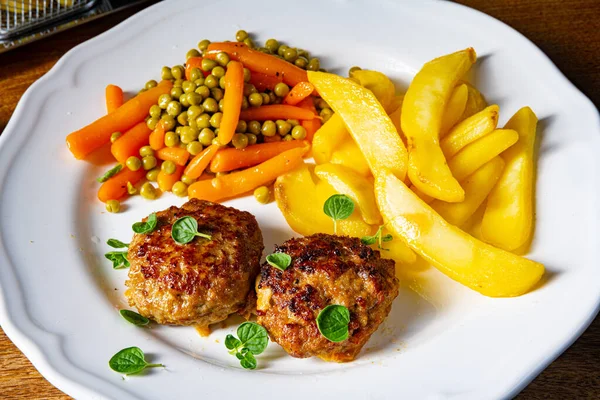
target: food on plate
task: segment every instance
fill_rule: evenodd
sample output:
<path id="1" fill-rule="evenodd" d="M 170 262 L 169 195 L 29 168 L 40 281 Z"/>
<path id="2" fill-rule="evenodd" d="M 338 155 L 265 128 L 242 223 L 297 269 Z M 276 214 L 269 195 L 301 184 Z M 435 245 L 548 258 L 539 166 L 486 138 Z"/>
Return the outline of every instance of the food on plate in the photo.
<path id="1" fill-rule="evenodd" d="M 476 59 L 475 51 L 471 48 L 437 58 L 425 64 L 413 79 L 404 98 L 402 106 L 401 122 L 402 130 L 408 138 L 409 156 L 408 176 L 413 184 L 422 192 L 432 197 L 449 202 L 458 202 L 464 200 L 464 192 L 458 181 L 451 172 L 439 144 L 439 138 L 444 110 L 456 84 L 470 68 Z"/>
<path id="2" fill-rule="evenodd" d="M 453 126 L 460 121 L 465 109 L 468 97 L 468 88 L 466 84 L 462 84 L 455 87 L 448 101 L 442 116 L 439 138 L 444 137 Z"/>
<path id="3" fill-rule="evenodd" d="M 468 90 L 468 94 L 467 101 L 461 120 L 463 120 L 479 112 L 489 105 L 486 100 L 479 90 L 474 86 L 468 82 L 463 81 L 462 83 L 466 85 Z"/>
<path id="4" fill-rule="evenodd" d="M 129 246 L 127 256 L 130 266 L 126 295 L 131 306 L 136 307 L 141 315 L 162 324 L 193 325 L 205 331 L 209 325 L 222 321 L 232 314 L 248 315 L 254 304 L 253 283 L 259 271 L 263 244 L 262 235 L 255 218 L 249 213 L 205 201 L 192 199 L 180 208 L 175 207 L 156 213 L 157 223 L 153 231 L 141 234 L 135 234 Z M 183 217 L 192 217 L 197 223 L 198 230 L 210 236 L 210 239 L 199 237 L 186 244 L 178 244 L 172 237 L 172 225 Z"/>
<path id="5" fill-rule="evenodd" d="M 105 92 L 107 113 L 109 113 L 115 110 L 121 106 L 124 102 L 124 96 L 123 91 L 120 87 L 115 85 L 110 84 L 106 86 Z"/>
<path id="6" fill-rule="evenodd" d="M 518 133 L 519 139 L 516 144 L 503 153 L 502 156 L 506 164 L 504 171 L 489 197 L 481 226 L 481 233 L 484 240 L 493 245 L 508 250 L 514 250 L 528 243 L 531 237 L 533 221 L 534 165 L 534 148 L 536 133 L 537 117 L 529 107 L 523 107 L 505 124 L 505 129 L 513 129 Z"/>
<path id="7" fill-rule="evenodd" d="M 388 171 L 377 176 L 375 183 L 375 191 L 380 210 L 391 231 L 406 242 L 418 254 L 448 276 L 474 290 L 491 297 L 507 297 L 518 296 L 528 292 L 538 283 L 544 272 L 544 266 L 539 263 L 520 257 L 477 240 L 446 221 L 407 187 L 403 182 L 395 177 L 392 172 Z"/>
<path id="8" fill-rule="evenodd" d="M 449 159 L 467 145 L 480 138 L 492 132 L 497 126 L 499 114 L 499 107 L 496 105 L 492 105 L 455 125 L 440 141 L 440 146 L 446 158 Z M 460 86 L 466 87 L 464 84 Z"/>
<path id="9" fill-rule="evenodd" d="M 315 356 L 327 361 L 346 362 L 354 359 L 372 334 L 389 314 L 393 301 L 398 293 L 398 282 L 394 270 L 394 263 L 390 260 L 381 259 L 378 252 L 361 243 L 358 238 L 341 237 L 324 234 L 316 234 L 308 237 L 291 239 L 276 247 L 275 254 L 285 254 L 291 258 L 289 265 L 284 268 L 276 263 L 264 262 L 256 285 L 258 323 L 266 328 L 272 340 L 278 343 L 292 356 L 302 358 Z"/>

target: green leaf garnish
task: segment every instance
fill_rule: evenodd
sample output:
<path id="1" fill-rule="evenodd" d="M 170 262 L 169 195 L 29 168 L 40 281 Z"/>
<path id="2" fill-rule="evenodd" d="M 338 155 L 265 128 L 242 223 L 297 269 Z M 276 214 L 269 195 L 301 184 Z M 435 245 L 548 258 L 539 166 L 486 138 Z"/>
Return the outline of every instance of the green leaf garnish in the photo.
<path id="1" fill-rule="evenodd" d="M 107 244 L 111 247 L 116 248 L 128 248 L 129 244 L 122 242 L 117 239 L 112 239 L 112 238 L 107 240 Z"/>
<path id="2" fill-rule="evenodd" d="M 257 362 L 255 356 L 249 349 L 245 348 L 238 353 L 236 353 L 236 357 L 240 360 L 240 364 L 243 368 L 248 369 L 254 370 L 257 366 Z"/>
<path id="3" fill-rule="evenodd" d="M 198 223 L 193 217 L 189 216 L 184 217 L 180 218 L 173 224 L 172 229 L 171 235 L 174 241 L 179 244 L 186 244 L 190 242 L 197 236 L 205 238 L 211 240 L 211 235 L 206 234 L 198 232 Z"/>
<path id="4" fill-rule="evenodd" d="M 103 183 L 122 170 L 123 166 L 121 164 L 117 164 L 117 165 L 106 172 L 103 175 L 96 179 L 98 183 Z"/>
<path id="5" fill-rule="evenodd" d="M 341 194 L 335 194 L 330 197 L 325 201 L 323 209 L 324 213 L 328 216 L 333 219 L 334 225 L 334 234 L 338 233 L 337 232 L 337 221 L 345 219 L 351 216 L 353 212 L 355 207 L 354 203 L 351 198 L 345 195 Z"/>
<path id="6" fill-rule="evenodd" d="M 235 355 L 240 361 L 240 365 L 246 369 L 255 369 L 257 365 L 255 356 L 261 354 L 267 347 L 269 339 L 266 329 L 260 325 L 254 322 L 245 322 L 238 327 L 237 332 L 239 339 L 229 333 L 225 340 L 225 345 L 231 355 Z"/>
<path id="7" fill-rule="evenodd" d="M 135 374 L 139 373 L 147 368 L 160 367 L 164 367 L 164 364 L 150 364 L 146 362 L 144 353 L 139 347 L 130 347 L 121 350 L 114 355 L 109 361 L 109 367 L 115 371 L 127 375 Z"/>
<path id="8" fill-rule="evenodd" d="M 122 269 L 129 268 L 130 264 L 127 258 L 127 251 L 112 251 L 105 254 L 105 257 L 113 263 L 113 269 Z"/>
<path id="9" fill-rule="evenodd" d="M 350 321 L 350 312 L 345 306 L 337 305 L 329 305 L 322 309 L 319 313 L 316 320 L 319 331 L 325 338 L 332 342 L 340 342 L 348 339 L 349 335 L 348 325 Z"/>
<path id="10" fill-rule="evenodd" d="M 271 253 L 266 258 L 267 263 L 274 267 L 278 268 L 282 271 L 284 271 L 290 266 L 292 261 L 291 256 L 285 253 Z"/>
<path id="11" fill-rule="evenodd" d="M 134 325 L 139 326 L 143 326 L 147 325 L 150 321 L 149 319 L 141 315 L 136 312 L 129 310 L 123 309 L 119 311 L 120 315 L 127 321 Z"/>
<path id="12" fill-rule="evenodd" d="M 157 224 L 157 220 L 156 213 L 151 213 L 147 218 L 146 222 L 137 222 L 132 225 L 132 230 L 136 233 L 141 234 L 145 234 L 151 232 L 155 229 Z"/>
<path id="13" fill-rule="evenodd" d="M 383 242 L 388 242 L 394 239 L 391 234 L 382 235 L 382 232 L 385 225 L 381 225 L 375 235 L 371 236 L 365 236 L 361 238 L 361 242 L 366 245 L 372 245 L 378 242 L 378 248 L 382 250 L 390 250 L 383 248 Z"/>

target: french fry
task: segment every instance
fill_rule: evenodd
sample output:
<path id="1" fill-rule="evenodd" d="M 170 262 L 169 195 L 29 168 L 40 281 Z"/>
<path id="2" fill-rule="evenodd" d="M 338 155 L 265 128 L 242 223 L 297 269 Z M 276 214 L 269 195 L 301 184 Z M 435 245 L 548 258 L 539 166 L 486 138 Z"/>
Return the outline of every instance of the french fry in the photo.
<path id="1" fill-rule="evenodd" d="M 497 127 L 499 108 L 497 105 L 492 105 L 457 124 L 440 142 L 440 147 L 448 160 L 467 145 L 493 131 Z"/>
<path id="2" fill-rule="evenodd" d="M 338 114 L 333 114 L 329 120 L 323 124 L 319 130 L 314 134 L 312 145 L 312 153 L 316 163 L 319 164 L 330 162 L 333 151 L 337 148 L 346 140 L 351 140 L 349 133 L 347 131 L 343 121 Z"/>
<path id="3" fill-rule="evenodd" d="M 439 137 L 443 112 L 456 84 L 469 69 L 476 59 L 475 51 L 471 48 L 437 58 L 425 64 L 412 81 L 405 96 L 402 107 L 401 122 L 402 131 L 406 134 L 409 144 L 409 156 L 408 175 L 411 181 L 419 190 L 428 195 L 449 202 L 458 202 L 464 200 L 464 191 L 449 169 L 439 143 Z"/>
<path id="4" fill-rule="evenodd" d="M 467 82 L 461 82 L 467 85 L 468 91 L 468 97 L 462 117 L 460 119 L 461 121 L 479 112 L 488 106 L 487 102 L 481 92 L 471 84 Z"/>
<path id="5" fill-rule="evenodd" d="M 358 145 L 353 141 L 351 137 L 348 137 L 348 139 L 341 143 L 337 149 L 333 151 L 330 161 L 331 163 L 345 166 L 353 170 L 364 177 L 371 177 L 371 169 L 364 155 Z"/>
<path id="6" fill-rule="evenodd" d="M 351 77 L 359 81 L 360 85 L 370 90 L 381 104 L 387 113 L 394 111 L 395 103 L 394 101 L 395 97 L 395 87 L 392 81 L 384 74 L 378 71 L 366 70 L 356 70 L 351 73 Z"/>
<path id="7" fill-rule="evenodd" d="M 505 169 L 498 183 L 489 196 L 481 227 L 481 232 L 485 241 L 506 250 L 514 250 L 528 243 L 531 236 L 533 221 L 534 163 L 534 146 L 536 134 L 537 117 L 529 107 L 523 107 L 508 122 L 504 128 L 517 130 L 519 137 L 518 142 L 501 155 L 506 163 Z"/>
<path id="8" fill-rule="evenodd" d="M 451 128 L 459 122 L 464 112 L 468 97 L 468 88 L 466 84 L 460 84 L 454 88 L 443 114 L 440 131 L 440 138 L 444 137 L 449 132 Z"/>

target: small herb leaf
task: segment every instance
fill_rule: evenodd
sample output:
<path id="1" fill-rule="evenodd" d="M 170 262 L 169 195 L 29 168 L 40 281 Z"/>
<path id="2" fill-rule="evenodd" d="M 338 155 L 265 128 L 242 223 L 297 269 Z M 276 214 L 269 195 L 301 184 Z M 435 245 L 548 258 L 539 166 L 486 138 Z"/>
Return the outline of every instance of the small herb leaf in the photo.
<path id="1" fill-rule="evenodd" d="M 151 232 L 156 228 L 157 222 L 157 218 L 155 213 L 151 213 L 147 218 L 146 222 L 137 222 L 132 225 L 132 230 L 136 233 L 141 234 L 145 234 Z"/>
<path id="2" fill-rule="evenodd" d="M 119 311 L 121 316 L 127 321 L 134 325 L 139 326 L 143 326 L 148 325 L 149 321 L 149 319 L 135 312 L 130 310 L 123 309 Z"/>
<path id="3" fill-rule="evenodd" d="M 226 337 L 225 341 L 225 345 L 227 349 L 232 350 L 236 349 L 242 344 L 241 341 L 234 336 L 230 334 L 229 333 Z"/>
<path id="4" fill-rule="evenodd" d="M 339 305 L 329 305 L 322 309 L 316 319 L 318 329 L 324 337 L 332 342 L 340 342 L 346 340 L 349 336 L 348 325 L 350 321 L 350 315 L 349 311 L 346 307 Z"/>
<path id="5" fill-rule="evenodd" d="M 383 230 L 385 225 L 381 225 L 378 229 L 375 235 L 371 236 L 365 236 L 361 238 L 361 242 L 366 245 L 372 245 L 378 242 L 378 248 L 382 250 L 389 250 L 383 248 L 382 243 L 392 241 L 394 237 L 390 234 L 382 235 Z"/>
<path id="6" fill-rule="evenodd" d="M 130 264 L 127 258 L 127 252 L 123 251 L 112 251 L 105 254 L 105 257 L 113 263 L 113 269 L 120 269 L 129 268 Z"/>
<path id="7" fill-rule="evenodd" d="M 261 354 L 266 348 L 268 344 L 268 335 L 266 329 L 260 325 L 254 322 L 244 322 L 238 327 L 237 332 L 239 338 L 244 348 L 247 348 L 252 354 L 257 355 Z"/>
<path id="8" fill-rule="evenodd" d="M 334 223 L 334 233 L 337 233 L 337 221 L 345 219 L 351 216 L 353 212 L 355 207 L 354 203 L 351 198 L 345 195 L 341 194 L 335 194 L 328 198 L 325 202 L 323 208 L 324 213 L 328 216 L 333 219 Z"/>
<path id="9" fill-rule="evenodd" d="M 123 166 L 121 164 L 117 164 L 117 165 L 106 172 L 103 175 L 95 180 L 99 183 L 103 183 L 122 170 Z"/>
<path id="10" fill-rule="evenodd" d="M 122 242 L 116 239 L 112 239 L 112 238 L 107 240 L 107 244 L 111 247 L 116 248 L 128 248 L 129 244 Z"/>
<path id="11" fill-rule="evenodd" d="M 361 238 L 361 242 L 366 245 L 372 245 L 376 243 L 377 239 L 375 236 L 365 236 Z"/>
<path id="12" fill-rule="evenodd" d="M 248 349 L 244 347 L 241 352 L 236 354 L 236 357 L 240 360 L 240 364 L 243 368 L 252 370 L 256 369 L 257 365 L 257 362 L 255 357 L 252 352 Z"/>
<path id="13" fill-rule="evenodd" d="M 382 241 L 384 242 L 388 242 L 392 240 L 393 240 L 393 236 L 390 234 L 386 234 L 386 235 L 382 237 Z"/>
<path id="14" fill-rule="evenodd" d="M 292 261 L 291 256 L 285 253 L 273 253 L 266 256 L 266 260 L 268 264 L 281 270 L 284 271 L 290 266 Z"/>
<path id="15" fill-rule="evenodd" d="M 198 232 L 198 223 L 193 217 L 189 216 L 184 217 L 180 218 L 173 224 L 172 228 L 171 235 L 174 241 L 179 244 L 186 244 L 190 242 L 197 236 L 205 238 L 210 240 L 212 236 Z"/>
<path id="16" fill-rule="evenodd" d="M 135 374 L 140 372 L 147 368 L 158 367 L 165 367 L 161 364 L 150 364 L 146 362 L 143 351 L 137 347 L 131 347 L 120 350 L 109 360 L 109 367 L 115 371 L 127 375 Z"/>

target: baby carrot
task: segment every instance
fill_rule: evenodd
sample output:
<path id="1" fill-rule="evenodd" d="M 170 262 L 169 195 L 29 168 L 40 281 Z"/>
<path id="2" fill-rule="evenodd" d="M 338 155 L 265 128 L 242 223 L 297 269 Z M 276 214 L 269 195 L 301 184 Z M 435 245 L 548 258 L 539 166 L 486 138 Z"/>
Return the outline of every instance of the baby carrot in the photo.
<path id="1" fill-rule="evenodd" d="M 66 139 L 68 148 L 77 159 L 81 159 L 93 151 L 110 142 L 111 135 L 115 132 L 125 132 L 141 121 L 146 117 L 151 106 L 157 103 L 158 97 L 162 94 L 169 93 L 172 87 L 172 81 L 163 81 L 153 88 L 141 93 L 125 103 L 117 109 L 83 128 L 68 135 Z"/>
<path id="2" fill-rule="evenodd" d="M 151 132 L 145 122 L 140 122 L 117 139 L 111 146 L 111 152 L 117 161 L 124 164 L 129 156 L 139 156 L 139 151 L 141 147 L 148 145 Z"/>
<path id="3" fill-rule="evenodd" d="M 109 84 L 105 90 L 106 103 L 107 113 L 111 113 L 122 105 L 124 101 L 123 95 L 123 91 L 120 87 L 115 85 Z"/>
<path id="4" fill-rule="evenodd" d="M 190 153 L 184 148 L 176 147 L 163 147 L 156 152 L 157 158 L 163 160 L 168 160 L 172 161 L 176 164 L 181 166 L 185 166 L 189 158 Z"/>
<path id="5" fill-rule="evenodd" d="M 305 141 L 295 140 L 293 141 L 283 141 L 267 143 L 263 143 L 249 146 L 243 149 L 228 148 L 218 151 L 211 161 L 210 166 L 211 172 L 225 172 L 254 166 L 268 160 L 285 151 L 300 147 L 305 147 L 310 144 Z"/>
<path id="6" fill-rule="evenodd" d="M 208 165 L 219 149 L 218 145 L 213 144 L 208 147 L 201 152 L 192 159 L 186 168 L 184 172 L 186 175 L 194 179 L 195 179 L 201 176 Z"/>
<path id="7" fill-rule="evenodd" d="M 306 140 L 312 143 L 312 140 L 316 131 L 320 128 L 322 124 L 320 119 L 314 118 L 315 119 L 301 121 L 301 125 L 305 128 L 307 133 Z M 313 99 L 311 97 L 307 97 L 298 104 L 299 107 L 306 109 L 316 114 L 316 109 L 314 105 Z"/>
<path id="8" fill-rule="evenodd" d="M 258 72 L 255 71 L 251 73 L 251 77 L 249 83 L 254 85 L 259 92 L 263 92 L 268 89 L 269 90 L 274 90 L 274 87 L 279 83 L 283 81 L 282 77 L 281 75 L 277 76 L 273 76 Z"/>
<path id="9" fill-rule="evenodd" d="M 174 174 L 168 174 L 161 170 L 158 175 L 157 181 L 159 188 L 163 191 L 170 191 L 175 183 L 180 179 L 184 171 L 184 167 L 177 165 Z"/>
<path id="10" fill-rule="evenodd" d="M 219 201 L 237 196 L 248 192 L 262 185 L 268 184 L 279 176 L 297 167 L 303 163 L 303 155 L 308 151 L 309 147 L 290 149 L 254 167 L 244 170 L 208 180 L 198 181 L 189 186 L 188 191 L 189 197 L 213 201 Z"/>
<path id="11" fill-rule="evenodd" d="M 235 132 L 239 119 L 241 106 L 243 97 L 244 84 L 243 65 L 239 62 L 231 60 L 227 67 L 227 71 L 225 75 L 225 90 L 223 100 L 223 112 L 221 124 L 220 123 L 218 138 L 221 145 L 225 145 L 230 142 Z"/>
<path id="12" fill-rule="evenodd" d="M 296 105 L 306 98 L 311 95 L 315 89 L 313 85 L 309 82 L 300 82 L 293 87 L 286 96 L 283 101 L 284 104 L 292 105 Z"/>
<path id="13" fill-rule="evenodd" d="M 132 171 L 125 166 L 120 172 L 109 179 L 100 186 L 97 196 L 100 201 L 105 202 L 109 200 L 117 200 L 127 195 L 127 183 L 129 182 L 134 185 L 145 177 L 146 171 L 141 168 L 136 171 Z"/>
<path id="14" fill-rule="evenodd" d="M 161 149 L 161 148 L 165 147 L 164 140 L 165 134 L 165 130 L 162 121 L 159 121 L 156 126 L 154 130 L 150 135 L 149 139 L 149 143 L 152 149 L 156 151 Z"/>
<path id="15" fill-rule="evenodd" d="M 289 85 L 294 86 L 299 83 L 308 80 L 306 71 L 284 60 L 268 54 L 255 50 L 251 49 L 242 43 L 232 42 L 219 42 L 215 43 L 211 43 L 205 53 L 205 57 L 212 59 L 220 52 L 226 52 L 232 60 L 239 61 L 247 68 L 251 71 L 259 72 L 273 76 L 281 76 L 284 82 Z"/>
<path id="16" fill-rule="evenodd" d="M 245 121 L 256 120 L 260 121 L 269 120 L 276 120 L 280 119 L 284 120 L 288 119 L 309 120 L 320 117 L 316 113 L 296 106 L 277 104 L 272 105 L 266 105 L 258 107 L 252 107 L 241 111 L 239 119 Z"/>

